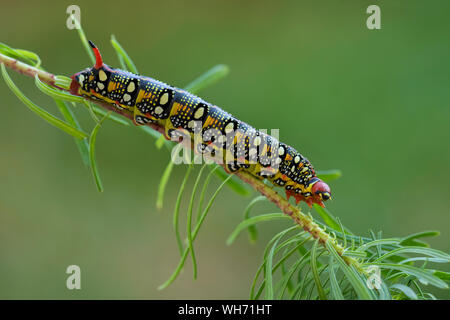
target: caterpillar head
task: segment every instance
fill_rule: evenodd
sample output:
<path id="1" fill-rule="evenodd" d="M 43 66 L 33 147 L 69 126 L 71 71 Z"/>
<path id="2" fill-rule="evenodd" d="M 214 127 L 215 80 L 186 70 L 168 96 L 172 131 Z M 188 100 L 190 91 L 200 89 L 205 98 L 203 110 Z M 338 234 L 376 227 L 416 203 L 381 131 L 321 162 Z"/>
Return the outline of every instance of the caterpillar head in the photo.
<path id="1" fill-rule="evenodd" d="M 286 190 L 286 196 L 289 201 L 290 196 L 294 196 L 297 204 L 301 201 L 306 202 L 309 207 L 312 207 L 313 203 L 316 203 L 323 207 L 324 207 L 323 201 L 327 201 L 327 200 L 331 199 L 331 194 L 330 187 L 326 183 L 319 179 L 320 178 L 315 177 L 311 181 L 308 187 L 302 192 L 297 193 L 292 190 Z"/>
<path id="2" fill-rule="evenodd" d="M 313 200 L 314 203 L 318 203 L 319 205 L 323 206 L 323 202 L 321 201 L 326 201 L 330 199 L 331 199 L 331 192 L 330 188 L 326 183 L 319 179 L 318 180 L 318 181 L 314 183 L 311 189 L 312 196 Z"/>
<path id="3" fill-rule="evenodd" d="M 89 40 L 89 43 L 93 51 L 96 60 L 95 64 L 92 68 L 88 68 L 75 74 L 71 76 L 72 81 L 70 87 L 70 92 L 75 95 L 80 95 L 80 89 L 85 92 L 89 92 L 91 87 L 90 83 L 92 81 L 94 74 L 98 74 L 99 70 L 107 67 L 103 62 L 101 55 L 97 47 L 93 43 L 93 42 Z"/>

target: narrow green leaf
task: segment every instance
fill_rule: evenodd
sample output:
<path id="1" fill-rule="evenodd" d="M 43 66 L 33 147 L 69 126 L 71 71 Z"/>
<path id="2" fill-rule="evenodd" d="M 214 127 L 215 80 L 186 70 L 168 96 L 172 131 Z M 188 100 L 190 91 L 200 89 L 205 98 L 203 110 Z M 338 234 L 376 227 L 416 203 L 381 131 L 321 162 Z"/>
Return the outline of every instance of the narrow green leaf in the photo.
<path id="1" fill-rule="evenodd" d="M 53 98 L 61 100 L 73 102 L 82 103 L 86 100 L 85 99 L 79 96 L 72 95 L 65 92 L 57 89 L 45 83 L 40 80 L 37 74 L 35 76 L 35 83 L 39 90 Z"/>
<path id="2" fill-rule="evenodd" d="M 158 210 L 161 210 L 163 206 L 164 195 L 166 188 L 168 182 L 173 168 L 174 164 L 172 160 L 170 160 L 164 171 L 159 184 L 158 188 L 157 201 L 156 206 Z"/>
<path id="3" fill-rule="evenodd" d="M 121 64 L 126 63 L 126 68 L 123 64 L 122 67 L 123 69 L 128 70 L 134 74 L 138 74 L 138 71 L 134 63 L 127 53 L 120 44 L 117 40 L 113 34 L 111 37 L 111 43 L 115 50 Z"/>
<path id="4" fill-rule="evenodd" d="M 393 261 L 393 262 L 401 264 L 407 264 L 411 262 L 417 261 L 421 261 L 437 263 L 447 263 L 449 262 L 448 259 L 433 258 L 427 257 L 412 257 L 414 258 L 410 258 L 397 261 Z M 389 260 L 391 260 L 390 258 Z"/>
<path id="5" fill-rule="evenodd" d="M 179 191 L 175 205 L 175 207 L 173 217 L 173 226 L 180 254 L 183 254 L 183 246 L 179 230 L 179 214 L 181 203 L 182 196 L 190 174 L 191 170 L 192 172 L 192 167 L 190 164 L 187 168 L 187 170 L 181 185 Z"/>
<path id="6" fill-rule="evenodd" d="M 163 146 L 166 140 L 164 136 L 162 135 L 156 140 L 155 144 L 157 148 L 157 149 L 161 149 Z"/>
<path id="7" fill-rule="evenodd" d="M 449 272 L 439 271 L 435 270 L 433 273 L 433 275 L 439 278 L 444 281 L 449 282 L 450 282 L 450 274 Z"/>
<path id="8" fill-rule="evenodd" d="M 27 50 L 19 49 L 14 49 L 16 53 L 17 53 L 23 58 L 31 60 L 31 63 L 27 63 L 37 68 L 40 68 L 41 62 L 41 60 L 39 56 L 35 53 Z"/>
<path id="9" fill-rule="evenodd" d="M 372 300 L 373 297 L 366 285 L 366 284 L 361 278 L 358 272 L 353 268 L 347 265 L 343 259 L 339 255 L 335 250 L 333 246 L 328 242 L 326 244 L 327 249 L 337 262 L 340 268 L 343 272 L 348 280 L 351 284 L 359 298 L 363 300 Z"/>
<path id="10" fill-rule="evenodd" d="M 68 77 L 60 75 L 56 75 L 55 78 L 55 85 L 62 88 L 69 91 L 72 80 L 72 79 Z"/>
<path id="11" fill-rule="evenodd" d="M 258 271 L 259 274 L 264 267 L 264 279 L 255 297 L 257 300 L 265 287 L 266 283 L 268 283 L 269 287 L 266 291 L 266 296 L 273 295 L 272 279 L 272 274 L 274 270 L 271 266 L 272 262 L 270 262 L 270 270 L 268 267 L 268 259 L 271 254 L 273 260 L 273 256 L 279 249 L 277 246 L 278 241 L 287 234 L 292 231 L 298 228 L 298 226 L 293 226 L 282 231 L 278 233 L 270 240 L 266 246 L 264 253 L 264 260 Z M 255 282 L 258 276 L 258 273 L 255 277 L 254 282 L 252 286 L 252 291 L 251 296 L 253 296 L 254 286 L 255 286 Z M 267 270 L 269 270 L 270 274 L 271 275 L 267 274 Z"/>
<path id="12" fill-rule="evenodd" d="M 71 110 L 66 104 L 66 103 L 58 99 L 54 98 L 54 100 L 61 113 L 67 122 L 74 127 L 81 131 L 83 131 L 81 127 L 75 116 Z M 89 158 L 89 145 L 87 139 L 79 140 L 81 139 L 74 138 L 75 143 L 80 153 L 83 162 L 86 167 L 90 167 Z"/>
<path id="13" fill-rule="evenodd" d="M 341 233 L 350 234 L 346 230 L 342 230 L 340 224 L 336 218 L 326 209 L 317 204 L 314 203 L 313 206 L 316 211 L 321 217 L 328 226 L 341 232 Z"/>
<path id="14" fill-rule="evenodd" d="M 255 296 L 254 292 L 255 288 L 258 278 L 266 264 L 266 259 L 269 251 L 272 245 L 278 238 L 282 237 L 286 234 L 298 228 L 298 226 L 293 226 L 291 227 L 286 229 L 282 231 L 277 234 L 270 240 L 266 246 L 264 253 L 264 259 L 257 271 L 253 280 L 251 289 L 250 298 L 251 299 L 258 299 L 264 288 L 265 281 L 263 279 L 262 283 L 257 292 Z"/>
<path id="15" fill-rule="evenodd" d="M 327 300 L 327 296 L 322 285 L 317 267 L 317 249 L 318 239 L 315 240 L 312 249 L 310 264 L 311 270 L 313 275 L 314 281 L 316 285 L 318 294 L 319 294 L 319 298 L 322 300 Z"/>
<path id="16" fill-rule="evenodd" d="M 265 273 L 265 294 L 266 292 L 265 299 L 268 300 L 273 300 L 274 294 L 273 288 L 272 273 L 272 269 L 274 253 L 278 243 L 281 238 L 280 236 L 274 243 L 271 248 L 266 258 Z"/>
<path id="17" fill-rule="evenodd" d="M 227 187 L 234 191 L 238 194 L 244 196 L 246 196 L 250 194 L 250 189 L 241 180 L 237 178 L 233 175 L 230 175 L 233 177 L 230 179 L 228 179 Z M 221 180 L 223 180 L 227 179 L 229 175 L 223 170 L 216 170 L 215 173 Z"/>
<path id="18" fill-rule="evenodd" d="M 227 245 L 231 245 L 242 230 L 244 230 L 250 226 L 255 224 L 257 223 L 270 221 L 274 220 L 283 219 L 289 220 L 291 218 L 286 215 L 282 213 L 268 213 L 270 214 L 265 214 L 252 217 L 241 222 L 230 235 L 226 242 Z"/>
<path id="19" fill-rule="evenodd" d="M 370 265 L 375 265 L 380 267 L 380 268 L 397 270 L 409 275 L 417 277 L 421 282 L 432 285 L 436 287 L 446 289 L 448 288 L 447 284 L 438 277 L 433 274 L 433 272 L 415 267 L 407 265 L 392 264 L 386 263 L 370 263 Z"/>
<path id="20" fill-rule="evenodd" d="M 335 180 L 341 177 L 342 175 L 342 174 L 341 170 L 333 169 L 331 170 L 318 171 L 316 175 L 317 175 L 317 177 L 325 182 L 329 182 L 333 180 Z"/>
<path id="21" fill-rule="evenodd" d="M 206 164 L 204 164 L 201 168 L 198 174 L 193 187 L 190 200 L 188 207 L 187 220 L 187 228 L 188 248 L 192 259 L 193 267 L 193 278 L 196 279 L 197 277 L 197 266 L 194 249 L 193 243 L 192 230 L 192 224 L 193 208 L 195 199 L 202 174 L 206 166 Z"/>
<path id="22" fill-rule="evenodd" d="M 413 245 L 415 245 L 414 240 L 421 238 L 428 237 L 435 237 L 440 235 L 440 232 L 438 231 L 425 231 L 413 234 L 412 234 L 401 239 L 400 245 L 408 246 Z"/>
<path id="23" fill-rule="evenodd" d="M 406 246 L 412 246 L 428 248 L 431 246 L 429 244 L 420 240 L 411 239 L 409 240 L 405 242 L 403 242 L 402 240 L 401 245 Z"/>
<path id="24" fill-rule="evenodd" d="M 361 251 L 365 251 L 369 248 L 373 246 L 381 245 L 394 244 L 396 245 L 400 243 L 400 239 L 394 238 L 387 238 L 389 239 L 384 239 L 376 240 L 368 242 L 361 246 L 356 250 Z"/>
<path id="25" fill-rule="evenodd" d="M 82 28 L 80 23 L 76 17 L 73 14 L 70 16 L 76 26 L 77 31 L 79 35 L 81 41 L 85 49 L 93 64 L 96 62 L 95 57 L 89 44 L 85 34 Z"/>
<path id="26" fill-rule="evenodd" d="M 87 108 L 93 120 L 97 123 L 101 122 L 100 121 L 100 120 L 97 116 L 93 108 L 93 106 L 91 102 L 86 100 L 83 100 L 83 103 Z"/>
<path id="27" fill-rule="evenodd" d="M 197 223 L 196 227 L 194 230 L 192 237 L 193 241 L 195 240 L 200 229 L 209 211 L 217 196 L 227 182 L 226 179 L 216 190 L 210 199 L 201 216 Z M 177 278 L 183 267 L 187 257 L 188 253 L 188 247 L 184 251 L 177 267 L 167 281 L 158 287 L 158 290 L 162 290 L 168 286 Z"/>
<path id="28" fill-rule="evenodd" d="M 401 292 L 410 299 L 413 300 L 417 300 L 418 298 L 415 292 L 409 287 L 405 285 L 401 284 L 394 284 L 390 286 L 390 289 L 393 290 L 399 291 Z"/>
<path id="29" fill-rule="evenodd" d="M 244 211 L 244 220 L 245 220 L 249 219 L 251 210 L 254 206 L 256 204 L 259 202 L 265 201 L 268 199 L 267 198 L 263 196 L 259 196 L 255 198 L 248 204 L 248 205 Z M 255 226 L 256 225 L 252 225 L 247 228 L 249 235 L 250 241 L 254 243 L 257 239 L 258 232 Z"/>
<path id="30" fill-rule="evenodd" d="M 450 255 L 449 255 L 444 252 L 435 249 L 419 247 L 403 247 L 391 251 L 381 256 L 377 259 L 374 261 L 377 262 L 382 261 L 390 257 L 390 256 L 408 253 L 421 254 L 440 259 L 444 259 L 450 262 Z"/>
<path id="31" fill-rule="evenodd" d="M 386 284 L 387 283 L 383 281 L 382 280 L 380 284 L 379 295 L 379 300 L 392 300 L 392 295 L 391 297 L 390 291 Z"/>
<path id="32" fill-rule="evenodd" d="M 89 143 L 89 151 L 90 165 L 97 187 L 99 192 L 103 192 L 103 186 L 98 170 L 96 162 L 95 151 L 95 146 L 97 134 L 104 120 L 110 115 L 108 114 L 102 118 L 97 124 L 94 128 L 90 136 Z"/>
<path id="33" fill-rule="evenodd" d="M 302 263 L 304 263 L 304 259 L 308 256 L 310 252 L 307 252 L 307 254 L 300 257 L 290 269 L 283 280 L 284 283 L 282 285 L 280 289 L 279 299 L 282 299 L 287 288 L 289 283 L 291 280 L 296 270 L 302 266 Z M 289 257 L 293 252 L 297 251 L 301 248 L 304 248 L 303 245 L 312 238 L 308 235 L 304 240 L 300 242 L 289 252 L 284 257 L 280 259 L 279 263 L 283 261 Z M 278 263 L 277 264 L 274 268 L 274 272 L 276 270 Z M 293 289 L 292 288 L 291 292 L 295 290 Z"/>
<path id="34" fill-rule="evenodd" d="M 343 254 L 344 256 L 360 258 L 364 258 L 368 255 L 367 254 L 366 252 L 359 251 L 347 250 L 349 249 L 345 250 Z"/>
<path id="35" fill-rule="evenodd" d="M 1 63 L 2 74 L 4 78 L 7 85 L 11 90 L 28 108 L 50 124 L 71 135 L 79 139 L 83 139 L 87 137 L 87 134 L 62 121 L 49 113 L 35 104 L 24 95 L 18 88 L 14 83 L 9 76 L 3 63 Z"/>
<path id="36" fill-rule="evenodd" d="M 344 297 L 341 290 L 338 282 L 337 281 L 336 274 L 334 268 L 335 264 L 334 263 L 334 257 L 330 254 L 329 262 L 328 266 L 330 283 L 332 296 L 335 300 L 344 300 Z"/>
<path id="37" fill-rule="evenodd" d="M 194 94 L 196 94 L 203 89 L 213 84 L 224 77 L 229 73 L 229 68 L 225 65 L 216 65 L 187 85 L 184 89 Z"/>
<path id="38" fill-rule="evenodd" d="M 151 136 L 157 140 L 163 135 L 148 126 L 139 126 L 138 128 Z M 169 151 L 171 151 L 174 145 L 175 144 L 170 141 L 166 140 L 164 140 L 164 144 Z"/>
<path id="39" fill-rule="evenodd" d="M 114 115 L 115 114 L 110 114 L 108 118 L 110 120 L 119 124 L 126 126 L 130 126 L 130 122 L 128 120 L 118 116 Z M 92 111 L 96 114 L 101 116 L 102 117 L 103 117 L 110 112 L 106 110 L 94 104 L 95 103 L 90 103 L 90 107 Z"/>
<path id="40" fill-rule="evenodd" d="M 213 168 L 209 173 L 207 177 L 204 182 L 200 195 L 198 203 L 198 207 L 196 216 L 197 222 L 200 218 L 203 206 L 204 199 L 206 192 L 208 186 L 212 177 L 212 176 L 216 170 L 220 168 L 220 166 L 216 164 Z"/>
<path id="41" fill-rule="evenodd" d="M 19 60 L 27 64 L 35 67 L 39 67 L 38 62 L 40 65 L 40 60 L 38 56 L 34 53 L 26 50 L 16 49 L 12 48 L 5 44 L 0 42 L 0 53 L 1 53 L 11 58 Z"/>

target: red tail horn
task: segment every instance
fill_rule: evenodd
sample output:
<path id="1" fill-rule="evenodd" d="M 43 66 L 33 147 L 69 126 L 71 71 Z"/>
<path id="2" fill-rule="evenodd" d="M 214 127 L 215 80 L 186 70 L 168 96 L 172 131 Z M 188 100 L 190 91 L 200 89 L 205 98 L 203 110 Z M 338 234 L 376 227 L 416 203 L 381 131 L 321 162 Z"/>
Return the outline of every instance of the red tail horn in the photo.
<path id="1" fill-rule="evenodd" d="M 96 62 L 94 66 L 95 69 L 100 69 L 103 65 L 103 61 L 100 53 L 98 49 L 93 42 L 89 40 L 89 43 L 91 47 L 93 50 L 96 60 Z"/>

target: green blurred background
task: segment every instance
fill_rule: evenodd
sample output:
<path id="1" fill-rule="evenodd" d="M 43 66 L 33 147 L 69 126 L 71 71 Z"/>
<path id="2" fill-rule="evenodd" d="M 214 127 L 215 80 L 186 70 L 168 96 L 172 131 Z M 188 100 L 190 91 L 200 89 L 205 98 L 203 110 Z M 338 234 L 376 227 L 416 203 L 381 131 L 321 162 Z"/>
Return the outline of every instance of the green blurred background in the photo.
<path id="1" fill-rule="evenodd" d="M 281 140 L 297 148 L 320 170 L 339 168 L 344 176 L 331 184 L 334 199 L 326 205 L 345 225 L 358 234 L 367 235 L 367 229 L 382 230 L 385 237 L 400 236 L 423 230 L 440 230 L 443 235 L 430 241 L 434 248 L 449 252 L 450 162 L 449 138 L 450 100 L 450 82 L 449 1 L 354 1 L 128 1 L 124 2 L 84 1 L 76 3 L 81 7 L 81 22 L 87 34 L 100 48 L 107 63 L 117 67 L 117 58 L 109 42 L 111 33 L 115 35 L 134 60 L 141 73 L 180 87 L 216 64 L 225 63 L 231 67 L 230 76 L 199 94 L 257 128 L 279 128 Z M 260 240 L 253 246 L 244 234 L 230 247 L 225 245 L 226 238 L 242 218 L 243 209 L 251 198 L 239 196 L 228 188 L 220 194 L 196 242 L 200 278 L 192 282 L 191 262 L 172 286 L 161 292 L 155 288 L 169 277 L 179 258 L 172 226 L 172 209 L 185 168 L 175 167 L 162 212 L 155 209 L 157 186 L 170 154 L 155 147 L 152 138 L 133 127 L 124 127 L 111 122 L 104 125 L 97 138 L 97 157 L 105 188 L 104 194 L 98 193 L 90 173 L 83 165 L 72 138 L 52 127 L 27 110 L 1 81 L 0 92 L 0 298 L 186 298 L 199 299 L 248 297 L 251 280 L 258 266 L 267 240 L 288 224 L 273 223 L 260 226 Z M 28 1 L 4 1 L 0 6 L 0 41 L 13 47 L 31 50 L 41 55 L 46 69 L 54 73 L 69 75 L 91 65 L 75 31 L 66 29 L 66 9 L 73 1 L 34 2 Z M 32 100 L 57 115 L 55 104 L 37 90 L 31 79 L 9 72 Z M 82 274 L 82 290 L 68 291 L 65 286 L 67 265 L 80 265 Z M 371 3 L 381 6 L 382 30 L 366 29 L 366 9 Z M 81 107 L 77 111 L 89 131 L 93 122 Z M 276 207 L 260 204 L 254 213 L 273 212 Z M 449 297 L 448 292 L 436 292 L 440 298 Z"/>

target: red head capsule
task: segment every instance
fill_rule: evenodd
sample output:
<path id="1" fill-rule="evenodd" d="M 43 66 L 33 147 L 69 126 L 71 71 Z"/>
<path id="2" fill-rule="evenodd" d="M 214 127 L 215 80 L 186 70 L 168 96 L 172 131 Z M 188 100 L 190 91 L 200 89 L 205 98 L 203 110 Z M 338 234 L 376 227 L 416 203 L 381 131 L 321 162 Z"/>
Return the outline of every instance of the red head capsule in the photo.
<path id="1" fill-rule="evenodd" d="M 326 183 L 321 180 L 317 181 L 312 187 L 311 191 L 314 199 L 314 202 L 319 204 L 319 205 L 323 206 L 322 200 L 323 201 L 325 201 L 331 199 L 331 192 L 330 188 Z"/>

